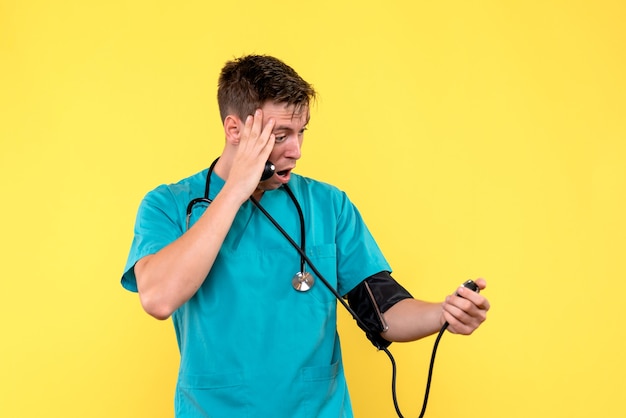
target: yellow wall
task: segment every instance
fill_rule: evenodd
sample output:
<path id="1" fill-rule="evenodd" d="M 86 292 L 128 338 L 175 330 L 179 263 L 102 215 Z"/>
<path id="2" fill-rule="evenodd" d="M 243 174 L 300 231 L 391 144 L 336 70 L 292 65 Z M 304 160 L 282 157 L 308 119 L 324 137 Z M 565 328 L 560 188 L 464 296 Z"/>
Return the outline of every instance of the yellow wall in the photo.
<path id="1" fill-rule="evenodd" d="M 220 152 L 223 141 L 215 99 L 216 77 L 224 61 L 244 53 L 272 53 L 293 66 L 320 91 L 298 172 L 340 185 L 358 205 L 401 280 L 415 295 L 438 301 L 466 279 L 484 275 L 493 307 L 488 322 L 471 337 L 444 336 L 437 361 L 427 417 L 625 417 L 623 396 L 626 385 L 624 284 L 626 251 L 626 111 L 625 4 L 620 1 L 428 1 L 342 2 L 337 0 L 250 2 L 160 1 L 0 0 L 0 171 L 2 199 L 0 317 L 0 417 L 170 417 L 178 356 L 171 323 L 155 321 L 142 312 L 136 297 L 118 285 L 130 242 L 136 208 L 145 191 L 203 168 Z M 357 417 L 393 417 L 388 358 L 371 347 L 347 315 L 341 314 L 340 329 Z M 392 345 L 399 368 L 399 398 L 405 416 L 418 416 L 433 337 L 418 343 Z"/>

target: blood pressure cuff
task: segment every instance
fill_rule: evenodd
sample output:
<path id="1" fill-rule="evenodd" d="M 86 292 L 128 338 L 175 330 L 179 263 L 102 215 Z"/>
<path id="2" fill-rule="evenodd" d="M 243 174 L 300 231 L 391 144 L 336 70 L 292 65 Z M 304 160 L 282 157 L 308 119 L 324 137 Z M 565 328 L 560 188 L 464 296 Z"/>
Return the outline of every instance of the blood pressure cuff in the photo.
<path id="1" fill-rule="evenodd" d="M 391 277 L 390 273 L 386 271 L 382 271 L 367 278 L 349 292 L 345 297 L 348 301 L 348 303 L 360 319 L 357 323 L 361 329 L 365 331 L 367 337 L 375 347 L 379 349 L 387 347 L 392 343 L 381 336 L 388 328 L 382 314 L 398 302 L 404 299 L 412 298 L 412 295 Z"/>

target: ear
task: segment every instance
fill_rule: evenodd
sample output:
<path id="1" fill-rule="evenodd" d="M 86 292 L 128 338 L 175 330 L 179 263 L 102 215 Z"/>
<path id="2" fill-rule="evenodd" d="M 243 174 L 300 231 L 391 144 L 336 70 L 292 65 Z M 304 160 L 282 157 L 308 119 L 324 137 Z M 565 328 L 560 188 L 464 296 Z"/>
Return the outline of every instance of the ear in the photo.
<path id="1" fill-rule="evenodd" d="M 238 144 L 240 139 L 241 133 L 245 124 L 235 115 L 230 114 L 226 117 L 224 121 L 224 126 L 225 136 L 228 143 L 234 144 Z"/>

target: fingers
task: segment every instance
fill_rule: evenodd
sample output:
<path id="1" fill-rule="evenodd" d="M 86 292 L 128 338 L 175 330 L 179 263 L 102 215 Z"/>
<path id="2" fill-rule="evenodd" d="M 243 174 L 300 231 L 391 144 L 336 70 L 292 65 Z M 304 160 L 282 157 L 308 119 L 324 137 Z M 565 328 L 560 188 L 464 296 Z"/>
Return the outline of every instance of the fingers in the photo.
<path id="1" fill-rule="evenodd" d="M 460 286 L 457 290 L 456 295 L 462 299 L 469 301 L 473 305 L 481 309 L 489 310 L 490 306 L 489 301 L 482 295 L 467 288 Z M 481 279 L 476 282 L 481 290 L 485 288 L 486 284 L 484 280 Z M 482 287 L 480 286 L 482 281 Z"/>
<path id="2" fill-rule="evenodd" d="M 231 175 L 239 181 L 244 180 L 248 185 L 248 180 L 256 185 L 261 176 L 262 171 L 266 161 L 268 160 L 274 146 L 275 138 L 272 132 L 275 126 L 275 121 L 272 117 L 265 121 L 264 120 L 262 109 L 257 109 L 254 114 L 247 117 L 238 140 L 237 151 L 231 170 Z"/>
<path id="3" fill-rule="evenodd" d="M 447 297 L 443 305 L 443 314 L 444 318 L 449 324 L 448 328 L 451 332 L 460 334 L 469 335 L 480 326 L 480 324 L 486 320 L 487 313 L 490 308 L 490 303 L 484 296 L 462 286 L 457 289 L 456 293 Z M 486 283 L 483 279 L 479 279 L 475 281 L 481 290 L 486 288 Z"/>
<path id="4" fill-rule="evenodd" d="M 263 114 L 262 109 L 257 109 L 254 115 L 249 115 L 246 119 L 243 132 L 239 146 L 249 151 L 256 150 L 266 150 L 269 142 L 273 142 L 273 136 L 272 132 L 276 121 L 272 118 L 268 119 L 264 125 Z"/>

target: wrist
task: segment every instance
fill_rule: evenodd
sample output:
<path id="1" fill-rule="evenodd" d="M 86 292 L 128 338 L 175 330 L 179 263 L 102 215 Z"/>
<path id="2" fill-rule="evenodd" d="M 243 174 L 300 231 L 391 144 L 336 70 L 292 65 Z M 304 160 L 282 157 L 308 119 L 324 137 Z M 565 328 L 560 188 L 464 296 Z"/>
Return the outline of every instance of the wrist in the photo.
<path id="1" fill-rule="evenodd" d="M 225 204 L 235 206 L 238 208 L 242 206 L 249 198 L 251 194 L 247 192 L 241 187 L 235 184 L 229 184 L 228 180 L 216 197 L 216 201 L 219 197 Z"/>

